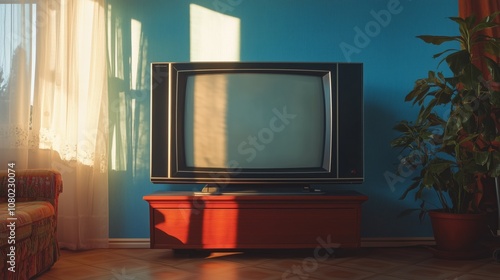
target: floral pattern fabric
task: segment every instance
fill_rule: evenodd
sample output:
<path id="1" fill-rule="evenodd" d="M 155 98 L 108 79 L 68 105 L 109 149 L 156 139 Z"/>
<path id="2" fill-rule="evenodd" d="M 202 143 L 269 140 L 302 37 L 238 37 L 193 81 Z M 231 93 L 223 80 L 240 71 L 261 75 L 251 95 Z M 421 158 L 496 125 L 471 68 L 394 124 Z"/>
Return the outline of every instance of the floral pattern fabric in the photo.
<path id="1" fill-rule="evenodd" d="M 47 270 L 56 262 L 60 255 L 57 240 L 57 209 L 58 197 L 62 190 L 62 181 L 61 174 L 56 170 L 15 170 L 15 216 L 11 216 L 8 208 L 8 171 L 0 171 L 0 279 L 12 280 L 29 279 Z M 12 245 L 15 245 L 15 272 L 9 271 L 8 255 Z M 8 244 L 8 238 L 11 233 L 8 224 L 12 221 L 8 217 L 15 217 L 15 244 Z"/>

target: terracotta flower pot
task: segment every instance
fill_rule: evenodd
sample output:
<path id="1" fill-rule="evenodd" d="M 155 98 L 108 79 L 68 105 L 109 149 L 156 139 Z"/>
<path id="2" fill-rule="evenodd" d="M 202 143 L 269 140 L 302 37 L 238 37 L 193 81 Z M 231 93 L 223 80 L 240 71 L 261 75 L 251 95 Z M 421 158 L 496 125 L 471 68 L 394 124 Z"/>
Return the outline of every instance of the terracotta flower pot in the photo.
<path id="1" fill-rule="evenodd" d="M 477 251 L 480 246 L 480 242 L 482 237 L 486 236 L 487 232 L 487 214 L 456 214 L 436 211 L 429 212 L 436 242 L 436 249 L 441 251 L 452 252 L 464 252 Z"/>

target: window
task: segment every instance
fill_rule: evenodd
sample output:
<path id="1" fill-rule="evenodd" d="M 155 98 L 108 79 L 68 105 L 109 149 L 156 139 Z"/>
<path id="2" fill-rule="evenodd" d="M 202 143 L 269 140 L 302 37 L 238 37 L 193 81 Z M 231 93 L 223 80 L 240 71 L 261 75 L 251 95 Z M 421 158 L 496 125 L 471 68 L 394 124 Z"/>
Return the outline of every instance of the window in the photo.
<path id="1" fill-rule="evenodd" d="M 35 4 L 24 4 L 11 3 L 7 4 L 0 4 L 0 113 L 0 117 L 2 126 L 14 123 L 22 123 L 26 121 L 31 124 L 31 110 L 33 102 L 33 97 L 34 71 L 36 52 L 36 25 L 37 13 Z"/>

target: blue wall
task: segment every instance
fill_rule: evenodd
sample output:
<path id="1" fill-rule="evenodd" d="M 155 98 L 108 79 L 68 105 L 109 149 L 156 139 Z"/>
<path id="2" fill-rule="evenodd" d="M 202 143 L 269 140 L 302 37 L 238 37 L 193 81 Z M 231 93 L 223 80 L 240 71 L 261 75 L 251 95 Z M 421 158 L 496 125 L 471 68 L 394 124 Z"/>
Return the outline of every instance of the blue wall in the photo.
<path id="1" fill-rule="evenodd" d="M 231 0 L 160 0 L 138 1 L 108 0 L 109 21 L 110 109 L 111 156 L 109 181 L 110 203 L 110 238 L 149 238 L 149 207 L 142 197 L 150 192 L 180 188 L 172 185 L 153 185 L 149 181 L 149 63 L 160 61 L 190 61 L 190 3 L 240 19 L 240 60 L 245 61 L 327 61 L 364 63 L 365 113 L 365 159 L 366 179 L 364 184 L 331 187 L 357 190 L 369 196 L 369 200 L 363 206 L 362 237 L 423 237 L 432 235 L 429 222 L 420 223 L 416 215 L 401 218 L 397 217 L 402 210 L 419 206 L 410 199 L 403 201 L 398 199 L 410 179 L 404 178 L 403 182 L 393 183 L 385 178 L 397 168 L 397 151 L 390 149 L 389 142 L 395 136 L 392 127 L 397 121 L 415 114 L 417 110 L 404 102 L 404 97 L 411 89 L 415 80 L 426 75 L 428 70 L 435 70 L 437 63 L 431 57 L 441 49 L 424 44 L 414 36 L 425 34 L 456 34 L 455 27 L 447 18 L 458 14 L 458 1 L 409 0 Z M 190 190 L 200 186 L 183 186 Z"/>

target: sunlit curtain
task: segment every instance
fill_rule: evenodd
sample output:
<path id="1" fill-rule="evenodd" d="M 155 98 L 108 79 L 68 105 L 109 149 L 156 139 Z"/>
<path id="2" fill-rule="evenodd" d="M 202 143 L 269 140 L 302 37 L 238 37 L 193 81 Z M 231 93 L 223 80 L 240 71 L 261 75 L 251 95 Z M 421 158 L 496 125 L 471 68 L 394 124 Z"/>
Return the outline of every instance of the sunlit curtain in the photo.
<path id="1" fill-rule="evenodd" d="M 495 12 L 500 11 L 500 1 L 478 0 L 459 0 L 459 16 L 464 18 L 473 15 L 478 19 L 481 19 Z M 488 28 L 483 31 L 484 34 L 495 37 L 500 37 L 500 28 Z M 476 63 L 480 69 L 484 69 L 486 67 L 482 61 L 477 61 Z M 500 54 L 495 57 L 491 56 L 491 58 L 500 63 Z M 500 16 L 497 16 L 497 22 L 500 22 Z M 478 52 L 481 51 L 480 47 L 474 51 Z M 488 79 L 491 77 L 486 77 L 484 78 Z"/>
<path id="2" fill-rule="evenodd" d="M 3 128 L 1 136 L 6 141 L 3 145 L 2 162 L 17 161 L 16 168 L 55 168 L 63 174 L 64 188 L 59 201 L 58 237 L 61 247 L 72 249 L 82 249 L 108 247 L 108 175 L 107 171 L 108 157 L 108 111 L 107 98 L 105 14 L 105 0 L 34 0 L 29 2 L 11 4 L 31 9 L 31 13 L 15 12 L 16 8 L 8 15 L 0 18 L 13 21 L 12 26 L 25 23 L 33 27 L 20 34 L 16 27 L 12 27 L 13 32 L 4 32 L 1 36 L 11 37 L 21 41 L 18 47 L 0 49 L 6 61 L 10 51 L 11 68 L 4 96 L 10 110 L 8 118 L 2 118 L 0 122 Z M 33 98 L 29 98 L 32 86 Z M 6 45 L 9 40 L 0 41 Z"/>
<path id="3" fill-rule="evenodd" d="M 33 62 L 32 52 L 33 53 L 36 38 L 32 18 L 36 15 L 35 6 L 28 3 L 9 4 L 0 2 L 0 152 L 1 162 L 0 169 L 6 169 L 8 163 L 17 163 L 19 167 L 25 167 L 27 163 L 30 127 L 30 116 L 32 84 L 30 80 Z"/>

